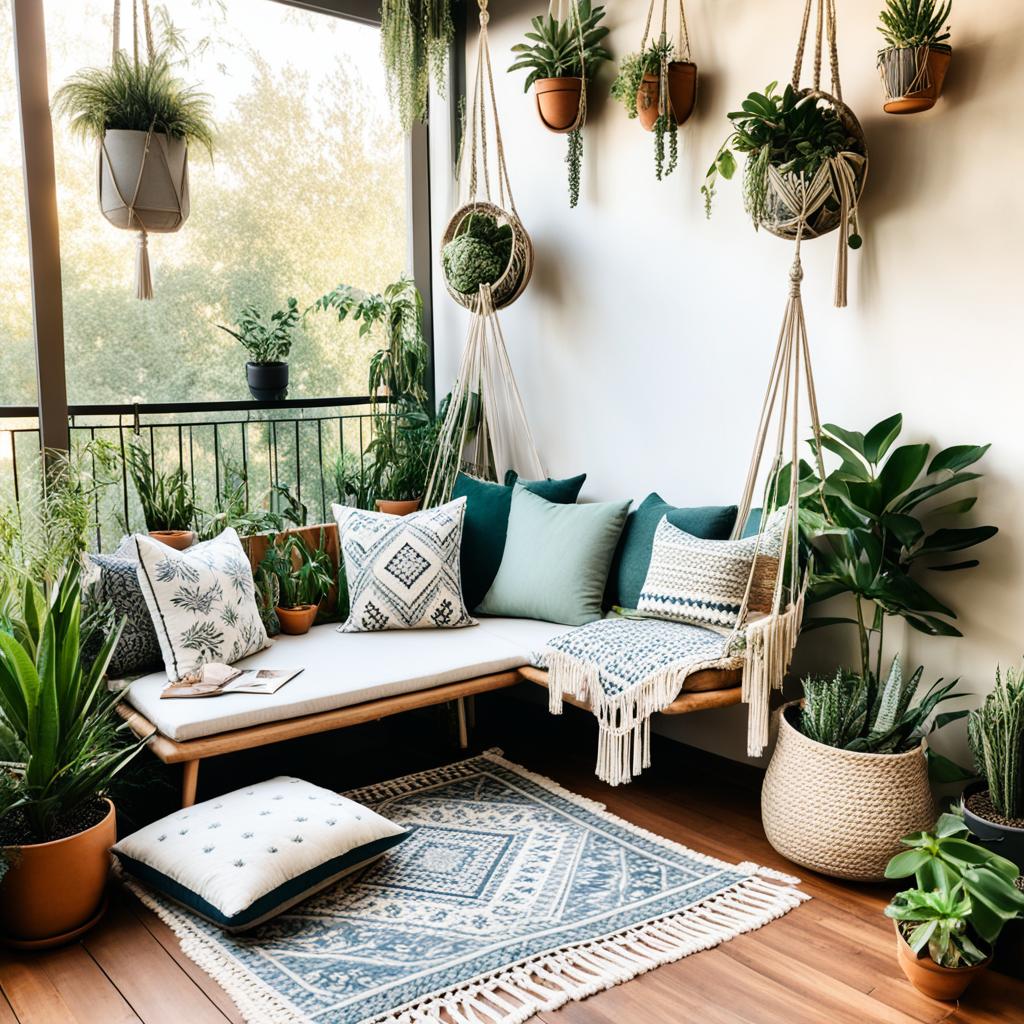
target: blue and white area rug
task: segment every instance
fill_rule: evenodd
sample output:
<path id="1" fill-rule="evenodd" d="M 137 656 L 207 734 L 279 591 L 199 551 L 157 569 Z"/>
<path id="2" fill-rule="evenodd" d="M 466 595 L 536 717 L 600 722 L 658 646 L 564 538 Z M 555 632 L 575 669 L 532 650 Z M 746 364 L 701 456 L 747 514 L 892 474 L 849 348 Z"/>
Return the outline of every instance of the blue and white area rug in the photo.
<path id="1" fill-rule="evenodd" d="M 491 753 L 347 794 L 413 831 L 412 836 L 381 860 L 245 936 L 231 936 L 173 904 L 132 887 L 176 933 L 185 952 L 224 987 L 251 1024 L 425 1024 L 443 1019 L 454 1024 L 521 1024 L 538 1011 L 551 1010 L 767 924 L 805 900 L 794 879 L 749 863 L 732 865 L 704 856 L 610 815 L 602 807 Z"/>

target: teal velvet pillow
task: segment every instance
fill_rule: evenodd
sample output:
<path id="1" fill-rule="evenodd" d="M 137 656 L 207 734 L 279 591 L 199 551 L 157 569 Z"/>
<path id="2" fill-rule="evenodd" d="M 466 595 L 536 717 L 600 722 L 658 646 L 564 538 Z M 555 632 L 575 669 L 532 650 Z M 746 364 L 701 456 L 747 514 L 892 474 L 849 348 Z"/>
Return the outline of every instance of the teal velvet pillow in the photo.
<path id="1" fill-rule="evenodd" d="M 497 576 L 478 610 L 481 614 L 536 619 L 576 626 L 602 618 L 602 600 L 613 555 L 626 520 L 630 501 L 565 505 L 549 502 L 518 483 L 513 492 L 504 553 Z"/>
<path id="2" fill-rule="evenodd" d="M 508 471 L 504 485 L 474 478 L 460 473 L 453 488 L 452 500 L 465 496 L 467 500 L 461 546 L 461 573 L 463 596 L 467 608 L 472 611 L 483 599 L 494 580 L 502 560 L 513 490 L 518 477 L 514 471 Z M 586 473 L 566 480 L 549 479 L 521 482 L 528 490 L 550 501 L 562 504 L 575 503 L 586 478 Z"/>
<path id="3" fill-rule="evenodd" d="M 651 493 L 629 517 L 613 562 L 605 599 L 608 607 L 636 608 L 650 564 L 656 527 L 665 515 L 671 524 L 691 535 L 708 540 L 725 540 L 729 538 L 737 513 L 737 506 L 707 506 L 688 508 L 678 508 L 667 503 L 656 493 Z"/>

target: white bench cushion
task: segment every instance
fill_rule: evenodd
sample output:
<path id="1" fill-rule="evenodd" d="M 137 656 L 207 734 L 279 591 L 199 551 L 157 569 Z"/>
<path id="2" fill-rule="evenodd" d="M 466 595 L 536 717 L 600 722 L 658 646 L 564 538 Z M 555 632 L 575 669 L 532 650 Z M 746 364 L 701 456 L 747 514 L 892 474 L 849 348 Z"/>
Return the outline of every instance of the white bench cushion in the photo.
<path id="1" fill-rule="evenodd" d="M 303 668 L 303 672 L 272 695 L 230 694 L 209 698 L 160 699 L 160 694 L 168 680 L 163 671 L 135 679 L 128 690 L 127 701 L 170 739 L 184 741 L 257 725 L 312 714 L 518 668 L 531 663 L 533 652 L 567 629 L 561 624 L 495 618 L 481 621 L 481 625 L 457 630 L 419 630 L 340 634 L 334 625 L 317 626 L 304 636 L 279 636 L 272 646 L 237 663 L 242 667 Z"/>

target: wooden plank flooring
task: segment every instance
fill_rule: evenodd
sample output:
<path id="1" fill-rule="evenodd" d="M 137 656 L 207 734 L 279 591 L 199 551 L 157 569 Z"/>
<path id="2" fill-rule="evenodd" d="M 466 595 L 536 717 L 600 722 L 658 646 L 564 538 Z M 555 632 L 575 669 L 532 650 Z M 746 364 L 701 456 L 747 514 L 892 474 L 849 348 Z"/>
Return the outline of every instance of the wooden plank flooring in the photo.
<path id="1" fill-rule="evenodd" d="M 581 712 L 553 720 L 513 695 L 492 695 L 484 704 L 475 748 L 501 744 L 507 756 L 579 793 L 605 803 L 613 813 L 695 849 L 734 862 L 749 860 L 801 875 L 812 900 L 764 928 L 666 966 L 583 1001 L 537 1015 L 527 1024 L 657 1024 L 694 1021 L 706 1024 L 1008 1024 L 1024 1021 L 1024 984 L 990 971 L 969 991 L 961 1006 L 933 1002 L 913 991 L 895 963 L 891 925 L 880 913 L 891 893 L 887 887 L 841 883 L 794 868 L 770 848 L 761 829 L 755 774 L 667 742 L 655 745 L 655 768 L 633 785 L 612 790 L 593 777 L 594 724 Z M 128 893 L 115 887 L 104 922 L 76 944 L 39 955 L 0 951 L 0 1024 L 221 1024 L 243 1021 L 228 995 L 181 951 L 172 931 Z M 345 732 L 352 749 L 326 766 L 325 746 L 283 745 L 257 761 L 229 756 L 205 767 L 200 800 L 256 778 L 288 771 L 340 789 L 457 759 L 430 718 L 409 717 Z"/>

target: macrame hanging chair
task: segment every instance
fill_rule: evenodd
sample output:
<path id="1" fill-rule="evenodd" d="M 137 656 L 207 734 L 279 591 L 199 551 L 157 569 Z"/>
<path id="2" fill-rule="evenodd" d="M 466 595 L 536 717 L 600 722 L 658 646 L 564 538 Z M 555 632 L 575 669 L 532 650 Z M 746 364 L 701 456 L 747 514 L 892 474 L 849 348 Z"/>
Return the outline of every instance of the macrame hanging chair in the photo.
<path id="1" fill-rule="evenodd" d="M 694 111 L 697 97 L 698 69 L 691 56 L 691 47 L 683 1 L 679 0 L 679 42 L 672 54 L 664 53 L 657 74 L 645 73 L 637 93 L 637 117 L 646 131 L 654 131 L 659 118 L 670 117 L 678 127 L 686 122 Z M 646 52 L 649 40 L 653 42 L 651 27 L 657 0 L 650 0 L 640 50 L 641 56 Z M 662 0 L 659 41 L 662 47 L 666 46 L 668 38 L 668 0 Z"/>
<path id="2" fill-rule="evenodd" d="M 506 268 L 494 282 L 482 282 L 473 294 L 460 293 L 445 276 L 449 294 L 472 313 L 467 341 L 458 374 L 447 404 L 429 472 L 424 504 L 427 508 L 448 501 L 460 470 L 481 479 L 503 481 L 509 469 L 531 479 L 544 475 L 515 380 L 496 311 L 519 297 L 529 280 L 533 264 L 533 247 L 516 211 L 505 160 L 487 40 L 488 0 L 478 0 L 480 19 L 476 74 L 470 114 L 468 198 L 452 217 L 442 239 L 442 252 L 464 229 L 474 230 L 472 218 L 481 213 L 512 232 Z M 492 119 L 497 170 L 498 202 L 492 202 L 487 109 Z"/>
<path id="3" fill-rule="evenodd" d="M 835 277 L 834 306 L 847 306 L 848 252 L 852 242 L 859 246 L 858 206 L 868 173 L 867 147 L 863 131 L 855 114 L 843 101 L 837 48 L 835 0 L 806 0 L 792 76 L 792 86 L 798 97 L 829 104 L 855 144 L 855 148 L 841 151 L 823 162 L 811 178 L 768 165 L 767 173 L 767 196 L 758 225 L 776 236 L 789 240 L 816 238 L 839 229 Z M 812 87 L 801 88 L 800 83 L 812 10 L 816 10 Z M 821 86 L 824 38 L 827 34 L 832 92 L 825 92 Z"/>
<path id="4" fill-rule="evenodd" d="M 187 141 L 157 131 L 151 126 L 148 131 L 107 129 L 100 144 L 98 163 L 98 199 L 102 214 L 114 227 L 137 232 L 135 294 L 138 299 L 152 299 L 153 291 L 147 236 L 152 233 L 168 233 L 178 231 L 190 215 Z M 146 52 L 149 60 L 155 55 L 149 0 L 141 0 Z M 120 0 L 114 0 L 112 60 L 116 61 L 120 54 Z M 137 66 L 141 60 L 139 30 L 139 1 L 133 0 L 133 60 Z"/>

